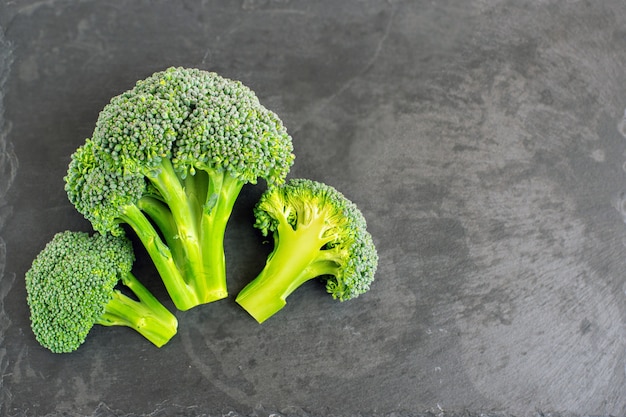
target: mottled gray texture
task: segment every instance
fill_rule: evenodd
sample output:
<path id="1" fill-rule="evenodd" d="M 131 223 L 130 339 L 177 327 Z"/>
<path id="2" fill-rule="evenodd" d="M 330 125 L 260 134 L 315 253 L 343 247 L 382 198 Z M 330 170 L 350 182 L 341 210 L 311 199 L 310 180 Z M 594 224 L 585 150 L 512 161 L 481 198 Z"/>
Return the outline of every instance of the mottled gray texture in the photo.
<path id="1" fill-rule="evenodd" d="M 14 182 L 17 170 L 18 162 L 11 143 L 7 138 L 11 126 L 5 122 L 4 112 L 4 85 L 8 77 L 12 61 L 12 46 L 4 37 L 4 32 L 0 26 L 0 403 L 7 401 L 7 391 L 4 386 L 4 376 L 9 363 L 5 346 L 5 331 L 12 324 L 9 315 L 5 308 L 4 301 L 14 282 L 15 274 L 11 272 L 5 274 L 7 249 L 3 233 L 5 223 L 10 219 L 12 212 L 12 206 L 8 201 L 8 192 Z"/>
<path id="2" fill-rule="evenodd" d="M 17 416 L 68 415 L 286 415 L 445 416 L 626 415 L 626 265 L 625 140 L 618 128 L 626 106 L 626 5 L 620 0 L 598 2 L 507 0 L 440 1 L 293 1 L 285 0 L 201 1 L 30 1 L 0 4 L 0 24 L 14 54 L 0 69 L 12 67 L 2 92 L 7 143 L 12 143 L 20 166 L 4 206 L 14 207 L 0 234 L 6 242 L 7 262 L 0 288 L 0 357 L 2 414 Z M 159 351 L 127 329 L 95 328 L 83 348 L 71 355 L 53 355 L 37 345 L 29 329 L 23 275 L 35 255 L 56 230 L 90 228 L 67 202 L 62 181 L 71 152 L 91 133 L 98 113 L 112 96 L 131 87 L 136 80 L 171 65 L 197 66 L 243 81 L 257 92 L 263 103 L 278 113 L 293 136 L 297 160 L 291 175 L 325 181 L 337 187 L 362 208 L 380 252 L 380 266 L 373 290 L 356 300 L 339 304 L 324 294 L 321 284 L 311 283 L 292 294 L 285 309 L 260 327 L 234 303 L 234 295 L 258 272 L 269 249 L 251 227 L 251 209 L 262 188 L 245 187 L 225 239 L 231 298 L 179 314 L 179 335 Z M 159 296 L 168 301 L 145 257 L 140 253 L 136 270 Z"/>

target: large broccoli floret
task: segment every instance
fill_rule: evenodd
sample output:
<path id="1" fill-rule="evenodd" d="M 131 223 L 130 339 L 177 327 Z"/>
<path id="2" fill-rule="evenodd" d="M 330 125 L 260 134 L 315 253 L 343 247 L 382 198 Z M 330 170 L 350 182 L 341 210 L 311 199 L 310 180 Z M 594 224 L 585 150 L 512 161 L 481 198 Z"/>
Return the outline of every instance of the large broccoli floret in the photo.
<path id="1" fill-rule="evenodd" d="M 28 303 L 30 309 L 31 327 L 39 343 L 55 353 L 74 352 L 85 340 L 87 335 L 95 324 L 107 326 L 127 326 L 134 329 L 155 345 L 161 347 L 177 333 L 177 318 L 153 296 L 138 280 L 131 271 L 135 259 L 131 243 L 124 235 L 117 236 L 65 231 L 56 234 L 34 260 L 25 277 Z"/>
<path id="2" fill-rule="evenodd" d="M 218 282 L 225 282 L 225 263 L 223 247 L 224 233 L 235 202 L 244 184 L 256 184 L 260 177 L 271 187 L 283 184 L 294 160 L 292 141 L 278 116 L 261 105 L 254 92 L 239 82 L 226 79 L 212 73 L 195 70 L 172 70 L 167 74 L 178 79 L 178 84 L 184 86 L 182 100 L 189 104 L 190 115 L 183 123 L 175 148 L 173 158 L 175 166 L 185 182 L 185 190 L 201 202 L 200 220 L 197 224 L 203 251 L 205 271 Z M 156 94 L 168 96 L 160 83 Z"/>
<path id="3" fill-rule="evenodd" d="M 138 82 L 134 88 L 112 99 L 101 113 L 89 144 L 91 156 L 88 170 L 71 166 L 66 179 L 66 188 L 71 201 L 94 225 L 97 230 L 117 230 L 119 222 L 129 223 L 145 244 L 152 241 L 159 251 L 149 251 L 177 308 L 182 310 L 227 297 L 227 290 L 223 242 L 226 226 L 236 200 L 244 184 L 257 182 L 258 178 L 265 179 L 270 186 L 282 184 L 294 160 L 291 138 L 276 115 L 261 105 L 253 92 L 239 82 L 226 79 L 214 73 L 196 69 L 170 68 Z M 150 218 L 165 241 L 160 241 L 151 230 L 143 230 L 144 220 Z M 94 188 L 86 194 L 85 184 L 91 182 Z M 172 264 L 178 268 L 179 276 L 171 271 Z"/>
<path id="4" fill-rule="evenodd" d="M 317 277 L 325 280 L 327 291 L 336 299 L 342 301 L 355 298 L 369 289 L 377 268 L 378 256 L 371 235 L 366 229 L 366 222 L 360 210 L 341 193 L 329 185 L 305 179 L 292 179 L 285 185 L 268 189 L 261 197 L 254 210 L 256 219 L 255 226 L 265 235 L 272 233 L 274 238 L 274 248 L 260 274 L 238 294 L 236 301 L 260 323 L 269 318 L 285 306 L 287 297 L 305 282 Z"/>

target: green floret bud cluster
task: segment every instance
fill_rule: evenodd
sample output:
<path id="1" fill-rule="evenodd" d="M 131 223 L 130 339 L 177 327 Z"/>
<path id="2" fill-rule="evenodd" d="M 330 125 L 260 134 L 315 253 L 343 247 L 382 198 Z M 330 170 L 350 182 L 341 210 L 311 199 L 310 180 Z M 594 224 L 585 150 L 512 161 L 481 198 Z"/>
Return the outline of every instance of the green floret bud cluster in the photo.
<path id="1" fill-rule="evenodd" d="M 321 278 L 332 297 L 343 302 L 370 290 L 379 259 L 364 217 L 355 204 L 329 185 L 306 179 L 286 179 L 295 160 L 291 137 L 277 114 L 263 106 L 254 92 L 240 82 L 200 69 L 172 67 L 137 82 L 134 87 L 112 98 L 99 115 L 93 133 L 72 155 L 64 181 L 69 201 L 92 225 L 96 235 L 79 232 L 59 232 L 34 261 L 26 277 L 32 327 L 39 343 L 55 352 L 73 351 L 83 343 L 93 324 L 130 326 L 160 348 L 176 334 L 177 320 L 131 273 L 134 255 L 125 233 L 134 232 L 149 255 L 175 307 L 182 311 L 228 297 L 224 247 L 227 223 L 243 186 L 264 180 L 266 189 L 254 210 L 256 229 L 274 238 L 274 248 L 261 272 L 237 295 L 236 302 L 261 323 L 284 307 L 286 297 L 309 279 Z M 136 297 L 128 298 L 115 287 L 124 284 Z"/>
<path id="2" fill-rule="evenodd" d="M 103 234 L 109 232 L 115 235 L 119 235 L 124 232 L 119 226 L 126 207 L 136 204 L 144 195 L 148 194 L 146 182 L 142 176 L 129 174 L 114 170 L 110 170 L 99 160 L 94 150 L 94 142 L 90 138 L 72 154 L 65 179 L 68 198 L 75 207 L 93 226 L 95 230 Z"/>
<path id="3" fill-rule="evenodd" d="M 101 113 L 95 128 L 92 138 L 103 151 L 102 155 L 111 159 L 111 164 L 132 172 L 148 172 L 159 168 L 162 158 L 170 158 L 171 148 L 183 119 L 186 115 L 186 109 L 175 101 L 168 101 L 146 94 L 136 94 L 132 92 L 127 92 L 114 98 Z"/>
<path id="4" fill-rule="evenodd" d="M 85 341 L 87 335 L 91 329 L 105 313 L 105 307 L 114 295 L 114 288 L 122 275 L 131 270 L 135 258 L 131 244 L 127 239 L 117 238 L 110 235 L 96 235 L 92 238 L 89 234 L 78 232 L 63 232 L 55 235 L 33 262 L 32 266 L 25 276 L 28 303 L 31 313 L 31 325 L 39 343 L 54 352 L 69 352 L 74 350 Z"/>
<path id="5" fill-rule="evenodd" d="M 190 174 L 194 175 L 196 169 L 207 170 L 224 170 L 233 177 L 247 183 L 256 183 L 258 178 L 263 178 L 271 185 L 283 183 L 293 161 L 291 139 L 278 116 L 261 105 L 256 95 L 240 82 L 227 80 L 214 74 L 197 70 L 192 70 L 176 74 L 184 79 L 183 85 L 191 85 L 196 87 L 181 91 L 181 100 L 189 104 L 190 114 L 183 124 L 173 157 L 175 165 L 182 175 Z"/>

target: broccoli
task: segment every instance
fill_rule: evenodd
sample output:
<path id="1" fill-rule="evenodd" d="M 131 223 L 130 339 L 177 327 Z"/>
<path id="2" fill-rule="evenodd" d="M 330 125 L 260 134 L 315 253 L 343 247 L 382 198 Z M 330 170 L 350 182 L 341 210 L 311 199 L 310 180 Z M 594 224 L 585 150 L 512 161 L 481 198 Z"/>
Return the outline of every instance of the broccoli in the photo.
<path id="1" fill-rule="evenodd" d="M 236 302 L 261 323 L 276 313 L 286 305 L 286 298 L 305 282 L 317 277 L 325 281 L 327 291 L 336 299 L 342 301 L 355 298 L 369 289 L 377 268 L 378 256 L 371 236 L 366 229 L 366 222 L 360 210 L 340 192 L 328 185 L 306 179 L 293 179 L 282 186 L 269 188 L 262 195 L 254 210 L 256 227 L 266 236 L 271 232 L 274 239 L 274 247 L 259 275 L 238 293 Z"/>
<path id="2" fill-rule="evenodd" d="M 135 258 L 131 242 L 123 235 L 118 236 L 97 234 L 91 235 L 85 232 L 66 231 L 57 233 L 37 256 L 25 276 L 28 303 L 30 310 L 31 326 L 37 340 L 43 346 L 56 353 L 73 352 L 84 342 L 88 333 L 95 324 L 107 326 L 127 326 L 134 329 L 159 348 L 176 334 L 178 325 L 176 317 L 153 296 L 148 289 L 141 284 L 131 271 Z"/>
<path id="3" fill-rule="evenodd" d="M 134 88 L 113 98 L 100 114 L 92 136 L 73 154 L 65 181 L 69 199 L 99 232 L 120 233 L 122 223 L 128 224 L 137 234 L 149 253 L 176 307 L 183 310 L 227 297 L 224 245 L 225 230 L 236 200 L 246 183 L 256 184 L 260 177 L 271 187 L 283 184 L 294 160 L 292 141 L 278 116 L 261 105 L 254 92 L 239 82 L 199 69 L 169 68 L 136 83 Z"/>

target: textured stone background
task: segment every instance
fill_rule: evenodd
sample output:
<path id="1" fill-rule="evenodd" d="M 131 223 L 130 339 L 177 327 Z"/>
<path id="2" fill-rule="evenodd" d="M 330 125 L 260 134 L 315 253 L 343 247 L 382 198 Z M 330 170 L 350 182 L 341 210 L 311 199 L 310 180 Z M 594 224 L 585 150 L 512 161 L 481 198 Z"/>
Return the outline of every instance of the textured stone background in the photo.
<path id="1" fill-rule="evenodd" d="M 11 416 L 78 415 L 271 415 L 516 415 L 626 415 L 626 393 L 625 179 L 626 143 L 619 129 L 626 104 L 626 6 L 622 0 L 596 2 L 556 0 L 380 1 L 369 0 L 329 1 L 264 0 L 220 1 L 4 1 L 0 3 L 0 414 Z M 201 67 L 244 82 L 256 91 L 264 104 L 279 114 L 293 136 L 297 160 L 291 175 L 323 180 L 339 188 L 362 208 L 380 252 L 380 268 L 372 291 L 356 300 L 338 305 L 314 282 L 292 294 L 284 311 L 260 327 L 234 304 L 234 296 L 262 266 L 268 250 L 252 228 L 250 210 L 262 189 L 245 187 L 230 225 L 226 242 L 231 299 L 180 314 L 180 335 L 158 351 L 127 329 L 95 328 L 79 352 L 56 356 L 39 347 L 30 332 L 23 277 L 33 257 L 57 230 L 90 228 L 68 203 L 62 181 L 71 152 L 90 135 L 99 111 L 111 97 L 131 87 L 135 80 L 172 65 Z M 164 295 L 144 256 L 136 265 L 156 294 Z"/>

